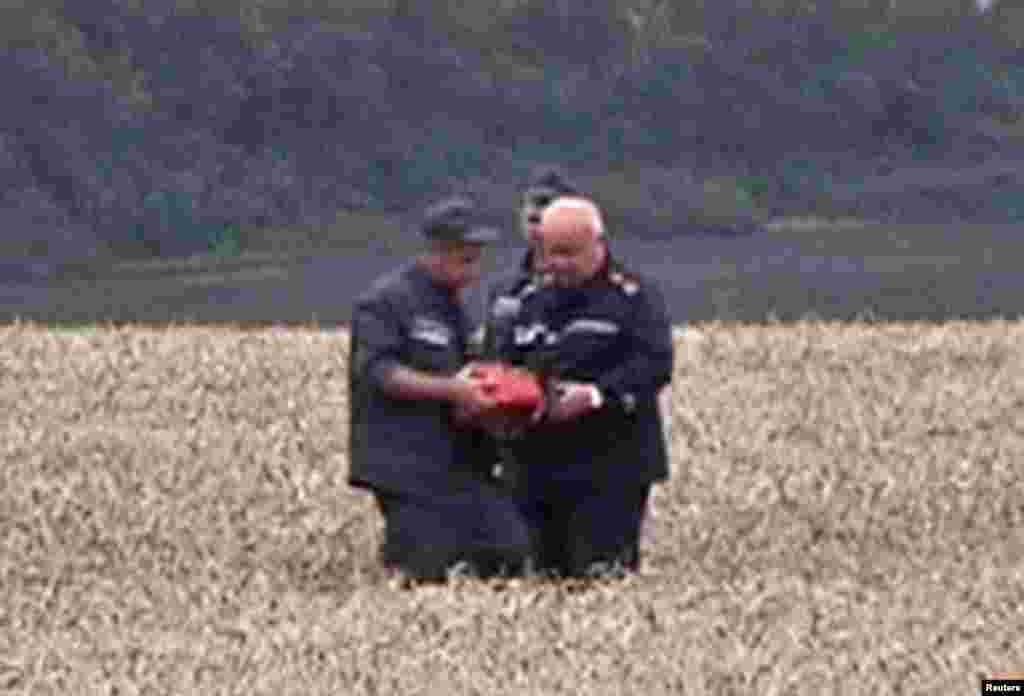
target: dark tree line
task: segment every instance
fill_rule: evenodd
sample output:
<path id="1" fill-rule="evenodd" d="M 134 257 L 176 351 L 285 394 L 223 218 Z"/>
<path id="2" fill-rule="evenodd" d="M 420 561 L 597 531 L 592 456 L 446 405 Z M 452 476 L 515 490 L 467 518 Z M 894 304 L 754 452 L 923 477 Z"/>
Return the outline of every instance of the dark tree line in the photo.
<path id="1" fill-rule="evenodd" d="M 455 42 L 429 3 L 394 3 L 392 14 L 370 29 L 343 28 L 297 19 L 255 39 L 236 15 L 180 11 L 173 0 L 147 1 L 140 12 L 117 0 L 78 0 L 61 5 L 62 19 L 79 31 L 89 51 L 96 57 L 127 56 L 148 102 L 134 105 L 103 79 L 69 79 L 54 56 L 38 48 L 8 44 L 0 57 L 0 79 L 18 99 L 9 101 L 0 120 L 0 179 L 7 194 L 3 215 L 25 215 L 26 202 L 43 200 L 120 248 L 145 253 L 180 254 L 207 248 L 231 225 L 285 225 L 329 217 L 338 207 L 405 210 L 446 189 L 515 181 L 540 160 L 581 172 L 652 167 L 679 173 L 679 182 L 732 173 L 748 183 L 761 205 L 779 213 L 805 210 L 832 186 L 854 187 L 880 169 L 909 163 L 983 160 L 1001 146 L 977 126 L 984 119 L 1015 119 L 1024 97 L 1024 62 L 1011 52 L 995 52 L 980 23 L 966 23 L 957 31 L 848 30 L 826 12 L 757 14 L 739 1 L 706 3 L 700 41 L 665 41 L 645 46 L 639 59 L 636 38 L 615 2 L 529 2 L 497 27 L 520 70 L 500 69 L 484 46 Z M 963 214 L 1016 219 L 1018 208 L 973 202 Z M 913 210 L 946 213 L 920 196 Z"/>

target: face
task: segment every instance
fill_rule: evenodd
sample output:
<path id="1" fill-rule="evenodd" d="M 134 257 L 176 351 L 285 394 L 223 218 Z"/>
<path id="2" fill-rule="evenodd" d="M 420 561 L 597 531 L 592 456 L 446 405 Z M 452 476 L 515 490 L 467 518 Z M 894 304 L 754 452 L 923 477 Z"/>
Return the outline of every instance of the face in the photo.
<path id="1" fill-rule="evenodd" d="M 555 284 L 561 287 L 578 287 L 591 278 L 599 269 L 604 260 L 604 250 L 603 241 L 597 238 L 585 219 L 575 211 L 566 211 L 567 215 L 560 215 L 546 221 L 540 235 L 542 269 L 551 274 Z"/>
<path id="2" fill-rule="evenodd" d="M 481 273 L 481 262 L 483 254 L 483 246 L 476 244 L 452 244 L 442 248 L 437 255 L 439 272 L 443 283 L 454 290 L 461 290 L 473 284 L 479 280 Z"/>
<path id="3" fill-rule="evenodd" d="M 554 192 L 534 190 L 524 193 L 520 215 L 520 220 L 524 238 L 532 246 L 539 242 L 541 215 L 543 211 L 554 199 Z"/>

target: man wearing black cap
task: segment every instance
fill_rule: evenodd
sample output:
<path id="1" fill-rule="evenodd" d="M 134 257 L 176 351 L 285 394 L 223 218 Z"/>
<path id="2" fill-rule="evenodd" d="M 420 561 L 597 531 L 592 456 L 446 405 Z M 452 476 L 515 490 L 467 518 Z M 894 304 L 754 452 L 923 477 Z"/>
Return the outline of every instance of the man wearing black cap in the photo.
<path id="1" fill-rule="evenodd" d="M 532 172 L 523 191 L 519 214 L 521 231 L 527 248 L 519 264 L 496 278 L 487 288 L 482 324 L 474 337 L 473 353 L 484 360 L 501 362 L 512 365 L 521 365 L 521 352 L 517 349 L 512 332 L 523 303 L 539 286 L 540 270 L 537 265 L 539 254 L 541 216 L 545 208 L 560 196 L 577 195 L 578 191 L 562 171 L 552 165 L 542 165 Z M 523 432 L 490 428 L 490 439 L 483 442 L 477 450 L 482 466 L 491 466 L 501 483 L 510 489 L 515 487 L 516 472 L 522 468 L 517 451 Z"/>
<path id="2" fill-rule="evenodd" d="M 520 211 L 521 231 L 528 247 L 519 265 L 498 278 L 488 287 L 482 330 L 480 354 L 485 358 L 514 362 L 511 328 L 523 299 L 536 290 L 538 246 L 541 217 L 544 209 L 559 196 L 578 195 L 578 190 L 559 169 L 551 166 L 542 166 L 533 172 L 524 191 Z"/>
<path id="3" fill-rule="evenodd" d="M 494 406 L 480 384 L 461 373 L 466 361 L 468 327 L 459 293 L 478 279 L 482 246 L 497 239 L 497 232 L 481 224 L 475 208 L 468 199 L 456 198 L 439 202 L 427 210 L 422 229 L 428 248 L 415 260 L 380 279 L 356 301 L 351 328 L 350 381 L 350 484 L 372 490 L 385 519 L 385 537 L 381 551 L 382 561 L 418 581 L 441 581 L 453 566 L 463 561 L 480 574 L 517 570 L 529 553 L 528 532 L 513 502 L 493 485 L 474 453 L 479 431 L 459 427 L 452 418 L 456 410 L 468 418 Z"/>

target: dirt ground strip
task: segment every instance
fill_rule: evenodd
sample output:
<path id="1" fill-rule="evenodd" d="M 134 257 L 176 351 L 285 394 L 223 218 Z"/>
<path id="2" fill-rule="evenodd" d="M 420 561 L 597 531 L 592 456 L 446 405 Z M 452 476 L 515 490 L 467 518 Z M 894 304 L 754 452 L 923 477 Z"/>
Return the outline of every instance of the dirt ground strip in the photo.
<path id="1" fill-rule="evenodd" d="M 842 224 L 791 220 L 747 237 L 684 237 L 653 242 L 612 235 L 612 251 L 632 269 L 655 281 L 664 294 L 670 315 L 675 322 L 793 320 L 810 318 L 841 320 L 871 316 L 889 321 L 1012 318 L 1024 316 L 1024 277 L 1019 268 L 1024 239 L 1019 226 Z M 0 324 L 20 320 L 56 323 L 158 323 L 344 325 L 350 320 L 352 300 L 380 275 L 407 261 L 419 246 L 415 239 L 404 239 L 401 245 L 381 242 L 354 249 L 325 248 L 298 253 L 250 253 L 237 258 L 201 257 L 121 264 L 104 270 L 34 282 L 0 274 Z M 521 262 L 522 245 L 509 243 L 487 251 L 484 263 L 484 281 L 467 292 L 467 308 L 479 319 L 487 283 Z"/>
<path id="2" fill-rule="evenodd" d="M 380 523 L 370 500 L 347 487 L 347 337 L 343 331 L 274 328 L 247 330 L 190 326 L 57 329 L 19 322 L 0 328 L 0 690 L 20 694 L 585 694 L 965 695 L 978 693 L 981 676 L 1024 668 L 1024 476 L 1024 322 L 904 324 L 805 322 L 759 325 L 707 322 L 676 331 L 676 376 L 665 403 L 672 441 L 673 476 L 655 495 L 645 538 L 643 571 L 631 579 L 582 585 L 523 580 L 487 584 L 456 576 L 448 586 L 399 590 L 374 565 Z"/>

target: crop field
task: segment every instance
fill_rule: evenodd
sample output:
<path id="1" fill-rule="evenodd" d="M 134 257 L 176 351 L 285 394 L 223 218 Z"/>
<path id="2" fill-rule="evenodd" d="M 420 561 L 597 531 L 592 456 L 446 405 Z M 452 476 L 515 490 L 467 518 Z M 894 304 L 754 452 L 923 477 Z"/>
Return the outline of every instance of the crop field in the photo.
<path id="1" fill-rule="evenodd" d="M 310 327 L 95 326 L 64 329 L 15 322 L 0 331 L 0 694 L 373 694 L 430 695 L 495 694 L 974 695 L 983 675 L 1024 669 L 1024 323 L 997 320 L 983 323 L 701 323 L 678 328 L 674 383 L 664 402 L 672 443 L 673 477 L 656 491 L 644 535 L 644 570 L 632 578 L 581 585 L 526 579 L 487 583 L 457 576 L 444 586 L 400 589 L 374 563 L 381 520 L 368 497 L 347 487 L 347 334 Z"/>

